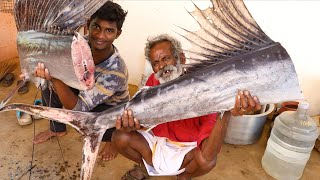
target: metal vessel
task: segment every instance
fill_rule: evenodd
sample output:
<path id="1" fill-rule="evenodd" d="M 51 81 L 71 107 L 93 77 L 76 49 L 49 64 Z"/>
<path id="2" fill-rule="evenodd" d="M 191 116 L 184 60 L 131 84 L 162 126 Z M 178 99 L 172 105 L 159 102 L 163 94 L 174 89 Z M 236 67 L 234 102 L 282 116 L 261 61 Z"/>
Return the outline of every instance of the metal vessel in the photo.
<path id="1" fill-rule="evenodd" d="M 251 115 L 246 115 L 234 117 L 234 116 L 231 117 L 229 122 L 226 135 L 224 141 L 229 144 L 243 145 L 252 144 L 259 140 L 261 136 L 263 129 L 265 123 L 268 115 L 269 114 L 273 111 L 275 107 L 274 104 L 268 104 L 265 112 L 259 114 Z"/>

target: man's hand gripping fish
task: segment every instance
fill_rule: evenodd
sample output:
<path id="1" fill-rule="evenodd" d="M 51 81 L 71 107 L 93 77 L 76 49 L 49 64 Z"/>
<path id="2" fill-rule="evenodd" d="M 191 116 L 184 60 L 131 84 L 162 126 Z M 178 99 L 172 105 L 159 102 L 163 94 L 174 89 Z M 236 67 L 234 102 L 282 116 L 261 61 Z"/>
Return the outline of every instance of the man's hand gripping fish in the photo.
<path id="1" fill-rule="evenodd" d="M 216 112 L 222 112 L 233 108 L 235 95 L 239 89 L 248 89 L 260 99 L 261 104 L 274 103 L 302 98 L 296 73 L 292 62 L 286 50 L 278 43 L 271 40 L 260 28 L 251 16 L 242 1 L 222 0 L 212 0 L 212 7 L 202 10 L 197 7 L 190 13 L 197 21 L 202 29 L 196 32 L 191 32 L 184 29 L 187 33 L 185 37 L 193 44 L 193 48 L 189 52 L 191 64 L 186 65 L 187 73 L 179 78 L 161 85 L 142 90 L 132 99 L 127 103 L 100 113 L 87 113 L 21 104 L 12 104 L 4 107 L 0 111 L 17 110 L 71 125 L 85 136 L 85 143 L 83 149 L 83 162 L 81 174 L 81 179 L 90 179 L 93 169 L 102 136 L 105 130 L 114 126 L 117 115 L 121 115 L 124 109 L 131 109 L 142 125 L 148 127 L 165 122 L 170 121 L 200 116 Z M 23 6 L 22 1 L 18 1 L 18 7 Z"/>

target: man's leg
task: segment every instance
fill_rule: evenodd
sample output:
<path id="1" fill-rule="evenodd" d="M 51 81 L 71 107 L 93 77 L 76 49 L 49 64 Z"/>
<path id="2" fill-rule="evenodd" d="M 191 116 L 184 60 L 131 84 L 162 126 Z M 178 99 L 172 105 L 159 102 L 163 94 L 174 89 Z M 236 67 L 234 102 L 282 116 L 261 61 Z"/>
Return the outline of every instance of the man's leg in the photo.
<path id="1" fill-rule="evenodd" d="M 143 164 L 143 162 L 142 157 L 146 162 L 146 163 L 152 166 L 152 153 L 150 148 L 149 147 L 148 143 L 142 135 L 136 131 L 129 132 L 119 131 L 121 130 L 116 130 L 113 134 L 111 143 L 112 142 L 119 152 L 121 154 L 127 158 L 134 161 L 139 164 Z M 144 177 L 144 173 L 140 171 L 142 170 L 136 169 L 129 171 L 130 175 L 138 179 L 143 179 Z"/>
<path id="2" fill-rule="evenodd" d="M 143 163 L 142 158 L 146 161 L 147 164 L 152 165 L 152 153 L 150 148 L 149 147 L 148 143 L 144 137 L 139 133 L 137 131 L 127 132 L 116 130 L 113 134 L 112 138 L 112 142 L 120 153 L 129 159 L 134 161 L 137 163 L 141 164 Z"/>
<path id="3" fill-rule="evenodd" d="M 101 151 L 99 152 L 98 157 L 99 158 L 103 160 L 108 161 L 113 159 L 117 156 L 118 152 L 116 148 L 111 144 L 111 140 L 112 134 L 115 130 L 115 128 L 107 129 L 103 136 L 102 141 L 106 143 L 105 144 Z M 98 106 L 91 110 L 91 112 L 101 112 L 108 109 L 113 107 L 113 106 L 102 104 L 98 105 Z"/>
<path id="4" fill-rule="evenodd" d="M 217 159 L 217 156 L 220 151 L 223 140 L 225 136 L 227 127 L 231 114 L 230 112 L 225 112 L 223 116 L 222 120 L 220 120 L 220 116 L 217 117 L 216 123 L 211 132 L 208 138 L 204 139 L 201 143 L 201 148 L 196 148 L 191 151 L 186 155 L 182 164 L 181 168 L 185 168 L 185 172 L 184 172 L 177 177 L 181 180 L 189 179 L 190 177 L 194 177 L 201 176 L 211 171 L 215 167 Z"/>
<path id="5" fill-rule="evenodd" d="M 204 175 L 211 171 L 215 166 L 216 164 L 216 158 L 212 160 L 208 160 L 203 157 L 202 152 L 200 149 L 194 148 L 194 149 L 187 153 L 184 159 L 180 169 L 185 168 L 185 171 L 181 174 L 179 174 L 177 179 L 180 180 L 190 180 L 191 178 L 192 177 L 196 177 Z M 203 162 L 206 161 L 206 165 L 203 165 Z M 199 162 L 202 161 L 201 163 Z"/>
<path id="6" fill-rule="evenodd" d="M 34 144 L 38 144 L 46 141 L 52 137 L 58 136 L 62 136 L 66 134 L 66 125 L 62 123 L 59 123 L 54 121 L 50 121 L 50 129 L 43 132 L 41 132 L 35 136 L 34 140 Z M 43 106 L 58 108 L 62 108 L 62 104 L 59 99 L 57 94 L 52 91 L 52 95 L 50 92 L 49 88 L 46 88 L 46 89 L 42 91 L 42 100 Z M 51 98 L 50 96 L 51 94 Z"/>
<path id="7" fill-rule="evenodd" d="M 103 136 L 102 141 L 106 143 L 100 152 L 98 156 L 98 158 L 99 158 L 103 160 L 108 161 L 113 159 L 117 156 L 118 152 L 115 146 L 111 143 L 111 139 L 112 135 L 115 130 L 115 128 L 107 129 Z"/>

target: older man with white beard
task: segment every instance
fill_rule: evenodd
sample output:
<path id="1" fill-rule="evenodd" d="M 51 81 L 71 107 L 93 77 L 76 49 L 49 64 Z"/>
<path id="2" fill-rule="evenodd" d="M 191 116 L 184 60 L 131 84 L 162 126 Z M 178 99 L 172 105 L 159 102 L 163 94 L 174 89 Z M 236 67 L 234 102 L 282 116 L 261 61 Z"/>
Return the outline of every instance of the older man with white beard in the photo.
<path id="1" fill-rule="evenodd" d="M 119 116 L 116 122 L 116 130 L 113 135 L 112 142 L 121 154 L 139 164 L 144 164 L 144 169 L 140 166 L 136 166 L 125 174 L 121 179 L 145 179 L 148 175 L 157 176 L 162 176 L 177 175 L 178 179 L 188 179 L 208 173 L 216 165 L 217 155 L 220 150 L 229 120 L 231 114 L 235 116 L 241 115 L 244 113 L 239 109 L 244 108 L 248 111 L 253 110 L 255 111 L 261 108 L 258 98 L 251 96 L 248 91 L 239 91 L 236 96 L 235 108 L 229 112 L 225 112 L 221 118 L 217 113 L 199 117 L 164 123 L 156 126 L 149 131 L 144 131 L 139 122 L 130 110 L 126 110 L 122 116 Z M 184 71 L 181 65 L 185 63 L 186 60 L 179 41 L 165 34 L 147 40 L 145 51 L 146 58 L 150 61 L 154 72 L 149 78 L 146 83 L 147 86 L 155 86 L 170 81 L 179 77 Z"/>

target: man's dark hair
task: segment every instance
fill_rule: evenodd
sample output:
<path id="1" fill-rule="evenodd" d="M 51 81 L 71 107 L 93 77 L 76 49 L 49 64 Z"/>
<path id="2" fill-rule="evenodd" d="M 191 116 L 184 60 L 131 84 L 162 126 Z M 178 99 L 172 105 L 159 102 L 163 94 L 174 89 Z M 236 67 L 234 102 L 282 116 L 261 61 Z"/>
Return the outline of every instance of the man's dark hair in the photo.
<path id="1" fill-rule="evenodd" d="M 116 22 L 118 31 L 119 30 L 121 30 L 123 24 L 126 16 L 127 15 L 127 11 L 124 11 L 120 5 L 111 1 L 107 1 L 104 5 L 93 14 L 88 22 L 88 28 L 91 21 L 92 20 L 96 18 L 97 18 L 108 21 L 115 22 Z"/>

